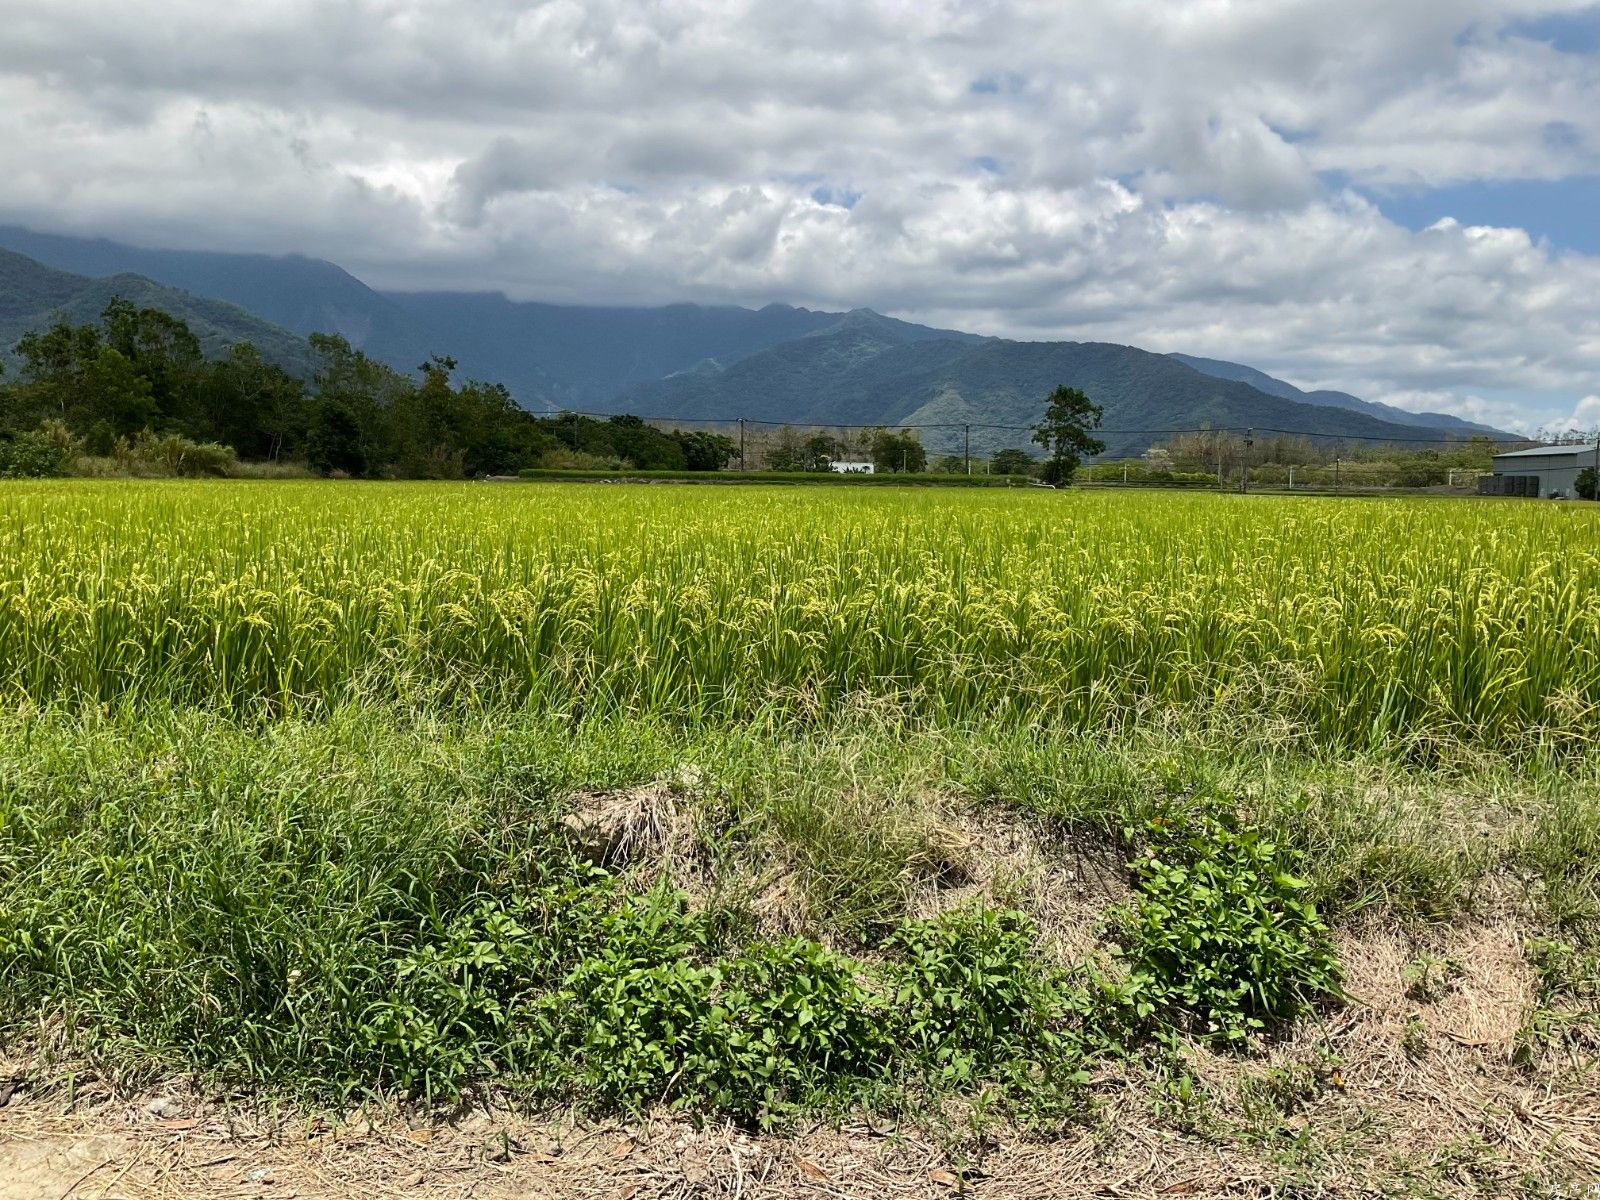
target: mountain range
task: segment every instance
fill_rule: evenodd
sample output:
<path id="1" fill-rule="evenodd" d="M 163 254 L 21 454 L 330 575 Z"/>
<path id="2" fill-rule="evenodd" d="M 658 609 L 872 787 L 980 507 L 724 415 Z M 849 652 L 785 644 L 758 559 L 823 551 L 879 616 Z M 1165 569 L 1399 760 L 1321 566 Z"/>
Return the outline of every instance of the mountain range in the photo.
<path id="1" fill-rule="evenodd" d="M 1248 366 L 1178 353 L 1168 356 L 1205 374 L 1249 384 L 1258 390 L 1284 399 L 1359 412 L 1386 421 L 1416 428 L 1456 430 L 1466 434 L 1481 433 L 1493 435 L 1501 432 L 1448 414 L 1410 411 L 1386 404 L 1364 400 L 1347 393 L 1331 390 L 1305 391 Z"/>
<path id="2" fill-rule="evenodd" d="M 1336 437 L 1390 439 L 1499 433 L 1448 415 L 1414 413 L 1330 390 L 1308 392 L 1245 365 L 1105 343 L 1014 341 L 916 325 L 862 309 L 839 313 L 773 304 L 757 310 L 731 306 L 598 307 L 512 301 L 497 293 L 379 292 L 332 263 L 309 258 L 150 249 L 0 225 L 0 356 L 24 333 L 63 315 L 75 321 L 92 320 L 112 294 L 168 311 L 192 324 L 209 354 L 237 340 L 251 340 L 271 359 L 300 375 L 310 372 L 309 333 L 332 332 L 399 370 L 413 370 L 432 353 L 453 356 L 465 376 L 504 383 L 524 406 L 537 411 L 566 408 L 715 421 L 745 419 L 803 424 L 937 425 L 922 437 L 934 452 L 954 449 L 966 425 L 1016 427 L 972 430 L 973 452 L 1028 444 L 1026 427 L 1037 421 L 1045 397 L 1058 383 L 1083 388 L 1103 409 L 1108 454 L 1139 453 L 1167 430 L 1218 427 L 1289 430 Z"/>
<path id="3" fill-rule="evenodd" d="M 206 355 L 217 356 L 230 345 L 243 341 L 253 342 L 266 358 L 297 374 L 309 373 L 313 361 L 305 339 L 236 305 L 201 295 L 192 295 L 128 272 L 93 278 L 49 267 L 22 255 L 0 247 L 0 359 L 13 357 L 11 350 L 25 333 L 43 329 L 62 317 L 76 324 L 98 321 L 108 301 L 118 295 L 141 307 L 155 307 L 184 320 L 197 336 Z"/>

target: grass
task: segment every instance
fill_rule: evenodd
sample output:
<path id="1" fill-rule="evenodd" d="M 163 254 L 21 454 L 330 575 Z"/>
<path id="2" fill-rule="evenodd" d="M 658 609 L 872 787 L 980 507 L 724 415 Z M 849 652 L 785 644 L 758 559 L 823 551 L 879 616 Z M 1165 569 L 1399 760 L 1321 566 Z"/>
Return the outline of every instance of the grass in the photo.
<path id="1" fill-rule="evenodd" d="M 1282 960 L 1263 969 L 1264 1018 L 1337 990 L 1314 928 L 1298 929 L 1304 900 L 1347 917 L 1354 862 L 1409 861 L 1403 887 L 1357 871 L 1368 910 L 1467 916 L 1482 881 L 1511 872 L 1539 896 L 1587 862 L 1558 860 L 1540 832 L 1590 802 L 1596 780 L 1564 770 L 1443 777 L 1508 814 L 1481 843 L 1437 837 L 1430 794 L 1440 772 L 1374 756 L 1263 773 L 1264 754 L 1195 729 L 1136 732 L 1093 746 L 1068 733 L 1020 733 L 1009 725 L 919 726 L 870 710 L 803 731 L 780 719 L 715 729 L 619 715 L 577 723 L 541 714 L 408 712 L 360 706 L 250 725 L 198 709 L 161 714 L 126 705 L 105 713 L 52 711 L 0 719 L 0 1008 L 13 1031 L 29 1027 L 132 1071 L 186 1068 L 309 1096 L 376 1090 L 440 1095 L 482 1080 L 599 1105 L 674 1099 L 770 1120 L 788 1109 L 855 1100 L 904 1105 L 919 1088 L 997 1086 L 1055 1061 L 1065 1106 L 1084 1056 L 1118 1052 L 1167 1027 L 1251 1035 L 1262 1026 L 1231 990 L 1250 975 L 1223 945 L 1257 927 L 1278 939 Z M 818 1074 L 818 1049 L 778 1057 L 793 1078 L 769 1094 L 729 1082 L 724 1062 L 683 1075 L 731 981 L 763 969 L 789 985 L 869 972 L 866 988 L 822 1004 L 847 1030 L 917 1020 L 914 997 L 900 999 L 893 966 L 960 932 L 960 912 L 1002 915 L 1007 897 L 956 908 L 955 927 L 926 926 L 916 900 L 949 872 L 943 833 L 966 812 L 1044 813 L 1053 828 L 1130 863 L 1140 937 L 1106 913 L 1100 975 L 1071 962 L 1036 968 L 1059 980 L 1027 1002 L 1037 1031 L 1004 1046 L 923 1032 L 915 1055 L 840 1044 L 843 1067 Z M 697 768 L 676 793 L 695 833 L 660 862 L 593 867 L 560 834 L 572 796 L 671 775 L 689 763 Z M 1211 837 L 1213 861 L 1181 860 L 1233 889 L 1209 909 L 1153 865 L 1180 861 L 1146 830 L 1178 829 L 1206 810 L 1281 840 L 1281 849 Z M 607 1011 L 657 1025 L 619 1030 L 550 1024 L 550 1013 Z M 1385 797 L 1388 822 L 1328 821 L 1359 792 Z M 598 964 L 630 938 L 644 938 L 610 983 L 569 972 Z M 1183 966 L 1190 937 L 1217 949 L 1192 958 L 1217 965 L 1218 991 Z M 1297 869 L 1306 887 L 1251 892 L 1244 860 L 1270 880 Z M 672 1050 L 646 1070 L 610 1045 L 617 1038 Z M 1032 914 L 1021 913 L 1003 952 L 1033 960 Z M 1014 1027 L 1003 1002 L 978 1001 L 976 1021 Z M 971 982 L 962 975 L 943 1005 L 970 1004 Z M 500 962 L 519 964 L 497 983 L 470 982 Z M 794 881 L 776 913 L 767 904 L 775 878 Z M 533 934 L 493 934 L 502 918 Z M 761 1094 L 759 1113 L 730 1101 Z"/>

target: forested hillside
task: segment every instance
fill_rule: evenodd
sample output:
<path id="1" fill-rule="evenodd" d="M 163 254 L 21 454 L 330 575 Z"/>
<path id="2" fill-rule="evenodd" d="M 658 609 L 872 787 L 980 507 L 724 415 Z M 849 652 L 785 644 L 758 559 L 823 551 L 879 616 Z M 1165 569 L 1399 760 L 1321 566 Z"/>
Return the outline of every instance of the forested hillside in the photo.
<path id="1" fill-rule="evenodd" d="M 1245 384 L 1205 375 L 1168 356 L 1108 343 L 905 340 L 888 324 L 871 314 L 854 315 L 833 332 L 791 342 L 751 356 L 727 368 L 687 372 L 631 390 L 613 404 L 622 410 L 705 419 L 737 417 L 798 423 L 947 426 L 924 432 L 924 440 L 934 452 L 955 449 L 970 423 L 973 448 L 985 452 L 1026 441 L 1026 429 L 1038 421 L 1043 399 L 1058 384 L 1080 388 L 1104 408 L 1104 439 L 1109 455 L 1137 454 L 1174 429 L 1253 427 L 1349 437 L 1413 438 L 1417 430 L 1350 411 L 1282 399 Z"/>
<path id="2" fill-rule="evenodd" d="M 61 319 L 76 324 L 97 321 L 111 299 L 119 297 L 139 308 L 157 309 L 183 321 L 196 338 L 202 354 L 216 358 L 235 343 L 250 342 L 265 360 L 302 376 L 310 371 L 311 357 L 305 342 L 294 334 L 232 304 L 183 292 L 128 273 L 105 278 L 89 278 L 50 268 L 19 254 L 0 248 L 0 359 L 16 364 L 16 345 L 27 332 L 40 330 Z"/>
<path id="3" fill-rule="evenodd" d="M 800 423 L 877 423 L 1032 424 L 1040 398 L 1060 383 L 1082 387 L 1106 408 L 1107 428 L 1135 429 L 1262 424 L 1320 433 L 1373 437 L 1438 430 L 1451 437 L 1494 431 L 1444 414 L 1412 413 L 1335 391 L 1306 391 L 1242 364 L 1177 354 L 1157 356 L 1133 347 L 1065 341 L 1015 342 L 912 324 L 860 309 L 841 314 L 774 304 L 758 309 L 680 304 L 655 307 L 580 306 L 516 301 L 494 292 L 379 292 L 333 263 L 310 258 L 148 249 L 0 226 L 0 242 L 55 267 L 86 275 L 114 276 L 139 305 L 165 308 L 191 322 L 210 354 L 234 338 L 220 313 L 199 311 L 203 296 L 238 304 L 292 334 L 334 333 L 375 361 L 408 373 L 432 355 L 449 355 L 463 377 L 502 383 L 517 402 L 533 412 L 578 409 L 724 419 L 742 417 Z M 88 320 L 110 296 L 104 286 L 69 311 L 74 320 Z M 162 297 L 121 277 L 130 271 L 188 292 Z M 253 338 L 269 359 L 287 364 L 292 352 L 261 330 Z M 1017 443 L 1005 430 L 978 434 L 981 447 Z M 1143 449 L 1132 434 L 1112 452 Z M 929 434 L 935 444 L 948 449 L 951 435 Z M 27 319 L 40 324 L 36 303 Z M 21 333 L 15 322 L 0 335 Z"/>

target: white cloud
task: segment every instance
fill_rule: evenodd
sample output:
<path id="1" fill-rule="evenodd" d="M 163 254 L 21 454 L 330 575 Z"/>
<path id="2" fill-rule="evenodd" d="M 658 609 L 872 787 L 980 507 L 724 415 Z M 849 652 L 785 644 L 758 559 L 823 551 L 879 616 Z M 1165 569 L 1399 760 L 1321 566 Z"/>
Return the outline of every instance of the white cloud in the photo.
<path id="1" fill-rule="evenodd" d="M 1553 432 L 1576 432 L 1591 433 L 1600 431 L 1600 395 L 1589 395 L 1578 401 L 1570 414 L 1550 423 L 1548 428 Z"/>
<path id="2" fill-rule="evenodd" d="M 1523 232 L 1443 225 L 1411 234 L 1331 178 L 1375 187 L 1600 171 L 1600 62 L 1523 36 L 1515 19 L 1587 7 L 1555 0 L 1130 0 L 1114 5 L 1048 0 L 570 0 L 257 0 L 249 6 L 182 0 L 135 6 L 103 0 L 0 3 L 0 219 L 155 244 L 321 254 L 382 286 L 499 288 L 520 297 L 607 302 L 683 300 L 863 305 L 1016 336 L 1106 338 L 1250 361 L 1307 385 L 1341 387 L 1380 399 L 1427 394 L 1433 408 L 1508 407 L 1521 422 L 1566 414 L 1572 396 L 1594 392 L 1600 356 L 1600 260 L 1536 245 Z"/>

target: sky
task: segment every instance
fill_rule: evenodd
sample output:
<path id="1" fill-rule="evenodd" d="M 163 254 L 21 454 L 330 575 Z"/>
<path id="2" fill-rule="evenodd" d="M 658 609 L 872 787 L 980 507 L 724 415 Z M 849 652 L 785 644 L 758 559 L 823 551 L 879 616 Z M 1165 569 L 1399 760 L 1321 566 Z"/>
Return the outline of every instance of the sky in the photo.
<path id="1" fill-rule="evenodd" d="M 1333 387 L 1416 410 L 1447 411 L 1522 431 L 1600 428 L 1600 3 L 1526 0 L 513 0 L 0 0 L 0 221 L 162 247 L 306 254 L 333 260 L 378 288 L 498 290 L 520 299 L 594 303 L 789 303 L 838 309 L 865 306 L 915 320 L 1020 338 L 1113 341 L 1247 362 L 1305 387 Z"/>

